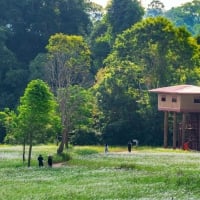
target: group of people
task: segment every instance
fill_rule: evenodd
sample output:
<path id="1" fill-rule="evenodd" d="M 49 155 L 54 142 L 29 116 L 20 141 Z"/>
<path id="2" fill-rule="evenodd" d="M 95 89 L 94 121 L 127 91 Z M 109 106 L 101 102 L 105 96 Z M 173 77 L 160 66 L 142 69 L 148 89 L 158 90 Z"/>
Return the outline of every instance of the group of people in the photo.
<path id="1" fill-rule="evenodd" d="M 43 167 L 44 165 L 44 159 L 42 155 L 40 154 L 38 157 L 38 163 L 39 167 Z M 49 167 L 52 167 L 53 163 L 53 161 L 52 156 L 48 156 L 47 162 Z"/>

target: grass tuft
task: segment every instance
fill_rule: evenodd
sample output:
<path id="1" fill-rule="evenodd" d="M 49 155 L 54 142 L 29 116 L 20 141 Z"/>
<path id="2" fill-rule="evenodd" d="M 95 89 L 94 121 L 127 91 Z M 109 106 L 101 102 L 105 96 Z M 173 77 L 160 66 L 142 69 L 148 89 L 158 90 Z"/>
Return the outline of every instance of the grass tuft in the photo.
<path id="1" fill-rule="evenodd" d="M 122 163 L 119 165 L 120 166 L 116 168 L 119 169 L 123 169 L 128 170 L 132 170 L 137 168 L 136 164 L 132 163 Z"/>
<path id="2" fill-rule="evenodd" d="M 81 156 L 88 155 L 96 154 L 99 152 L 97 150 L 91 149 L 77 149 L 77 151 L 76 149 L 74 153 L 76 153 L 78 155 L 83 155 Z"/>

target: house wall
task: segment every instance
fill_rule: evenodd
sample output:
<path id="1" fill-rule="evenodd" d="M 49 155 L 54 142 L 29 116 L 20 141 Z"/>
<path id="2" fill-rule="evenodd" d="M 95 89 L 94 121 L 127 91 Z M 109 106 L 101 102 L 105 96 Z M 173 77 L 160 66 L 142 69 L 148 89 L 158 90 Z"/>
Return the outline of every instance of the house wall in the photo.
<path id="1" fill-rule="evenodd" d="M 176 94 L 158 94 L 158 110 L 169 111 L 173 111 L 180 112 L 181 102 L 181 96 Z"/>
<path id="2" fill-rule="evenodd" d="M 200 112 L 200 95 L 188 94 L 158 94 L 158 110 L 165 111 L 186 112 Z"/>
<path id="3" fill-rule="evenodd" d="M 184 95 L 181 95 L 181 106 L 180 111 L 183 112 L 200 112 L 200 95 L 196 94 L 198 95 L 191 94 L 191 95 L 182 94 Z"/>

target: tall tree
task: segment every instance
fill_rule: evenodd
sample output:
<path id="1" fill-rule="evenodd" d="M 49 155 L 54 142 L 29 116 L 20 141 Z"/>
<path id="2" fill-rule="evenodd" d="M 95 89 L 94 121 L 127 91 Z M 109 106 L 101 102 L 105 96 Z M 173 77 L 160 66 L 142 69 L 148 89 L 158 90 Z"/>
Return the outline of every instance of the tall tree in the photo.
<path id="1" fill-rule="evenodd" d="M 103 137 L 105 141 L 111 144 L 126 144 L 128 140 L 132 138 L 136 138 L 140 140 L 142 137 L 144 130 L 146 131 L 144 124 L 144 118 L 147 117 L 147 113 L 149 108 L 149 99 L 147 91 L 145 91 L 139 86 L 143 84 L 144 79 L 141 78 L 141 73 L 142 69 L 138 66 L 131 62 L 121 61 L 123 62 L 118 61 L 111 63 L 104 69 L 99 71 L 97 80 L 97 84 L 95 85 L 96 91 L 97 99 L 100 109 L 104 113 L 103 128 Z M 141 130 L 142 122 L 143 124 L 143 130 Z"/>
<path id="2" fill-rule="evenodd" d="M 111 52 L 113 44 L 117 35 L 121 33 L 128 28 L 129 28 L 137 22 L 141 20 L 144 14 L 144 10 L 141 6 L 139 2 L 136 0 L 112 0 L 106 9 L 107 11 L 105 15 L 103 16 L 102 20 L 95 24 L 94 28 L 91 34 L 91 47 L 93 55 L 92 54 L 93 58 L 94 73 L 100 68 L 104 66 L 105 66 L 103 62 L 107 55 Z"/>
<path id="3" fill-rule="evenodd" d="M 200 12 L 200 1 L 198 0 L 194 0 L 191 2 L 186 3 L 179 7 L 173 8 L 168 11 L 165 13 L 165 17 L 166 17 L 172 21 L 176 26 L 185 26 L 189 32 L 193 34 L 193 35 L 197 35 L 200 34 Z"/>
<path id="4" fill-rule="evenodd" d="M 186 77 L 184 80 L 178 79 L 177 74 L 181 75 L 178 69 L 188 69 L 192 70 L 197 64 L 198 67 L 199 57 L 199 49 L 195 39 L 191 37 L 190 33 L 183 28 L 177 28 L 173 26 L 171 22 L 166 19 L 162 17 L 158 17 L 154 18 L 148 18 L 138 23 L 130 29 L 126 31 L 121 35 L 117 39 L 115 44 L 113 53 L 106 59 L 112 63 L 116 59 L 125 60 L 129 60 L 139 65 L 140 66 L 144 66 L 143 76 L 146 81 L 146 88 L 159 87 L 185 81 L 187 83 L 189 79 L 189 73 L 186 73 Z"/>
<path id="5" fill-rule="evenodd" d="M 83 129 L 91 129 L 94 122 L 93 121 L 93 111 L 95 104 L 95 99 L 90 89 L 86 89 L 77 85 L 73 86 L 70 86 L 69 88 L 70 96 L 68 101 L 67 102 L 68 106 L 70 110 L 70 115 L 67 117 L 70 117 L 72 131 L 76 129 L 76 130 Z"/>
<path id="6" fill-rule="evenodd" d="M 169 21 L 165 18 L 161 17 L 154 18 L 148 18 L 136 24 L 129 29 L 125 30 L 122 34 L 118 36 L 115 42 L 112 53 L 105 59 L 105 68 L 106 72 L 101 73 L 98 77 L 100 81 L 97 94 L 100 98 L 99 104 L 101 109 L 104 113 L 107 122 L 104 127 L 105 133 L 111 133 L 110 137 L 115 138 L 116 134 L 122 137 L 118 142 L 122 141 L 130 135 L 129 130 L 132 130 L 132 133 L 136 133 L 142 142 L 154 144 L 160 144 L 160 137 L 157 136 L 161 130 L 160 124 L 161 119 L 157 111 L 155 98 L 150 98 L 146 92 L 151 88 L 166 86 L 172 84 L 197 83 L 198 77 L 193 71 L 198 72 L 200 59 L 199 48 L 195 39 L 183 28 L 177 28 Z M 152 103 L 152 111 L 148 112 L 149 99 Z M 129 123 L 124 123 L 128 121 L 126 116 L 131 116 Z M 142 131 L 139 127 L 143 127 Z M 131 66 L 135 66 L 130 69 Z"/>
<path id="7" fill-rule="evenodd" d="M 81 36 L 58 34 L 54 34 L 56 35 L 51 36 L 49 40 L 49 44 L 47 45 L 47 49 L 49 53 L 49 61 L 47 65 L 47 72 L 49 72 L 49 80 L 54 92 L 56 93 L 62 118 L 62 128 L 63 126 L 62 140 L 59 147 L 57 152 L 59 153 L 63 152 L 65 144 L 68 145 L 68 141 L 69 133 L 71 130 L 71 119 L 70 114 L 71 116 L 70 107 L 68 103 L 70 96 L 70 87 L 74 85 L 80 85 L 87 86 L 90 79 L 89 77 L 90 55 L 90 51 L 86 43 Z"/>
<path id="8" fill-rule="evenodd" d="M 0 8 L 1 6 L 7 11 L 2 13 L 2 18 L 5 19 L 4 24 L 8 28 L 11 33 L 7 41 L 8 48 L 15 53 L 16 57 L 22 62 L 29 63 L 37 54 L 45 51 L 45 47 L 48 42 L 49 37 L 54 34 L 60 32 L 64 33 L 73 34 L 87 35 L 91 26 L 91 22 L 87 10 L 88 5 L 85 0 L 36 0 L 25 0 L 21 1 L 11 0 L 2 0 L 0 3 Z"/>
<path id="9" fill-rule="evenodd" d="M 42 135 L 46 133 L 47 128 L 50 123 L 51 125 L 51 118 L 53 113 L 55 114 L 56 103 L 55 102 L 53 94 L 50 91 L 50 89 L 46 83 L 41 80 L 37 79 L 39 80 L 34 80 L 29 83 L 24 93 L 24 97 L 23 95 L 20 100 L 20 104 L 18 108 L 19 115 L 18 116 L 18 127 L 23 135 L 23 138 L 27 138 L 29 146 L 28 161 L 28 168 L 31 164 L 31 157 L 33 142 L 34 138 L 37 142 L 39 137 L 40 139 Z"/>
<path id="10" fill-rule="evenodd" d="M 144 11 L 140 4 L 137 0 L 122 0 L 124 1 L 118 0 L 112 0 L 110 4 L 107 9 L 107 15 L 108 21 L 111 25 L 112 27 L 112 31 L 113 35 L 116 35 L 120 33 L 124 30 L 130 27 L 137 22 L 141 20 L 144 13 Z"/>
<path id="11" fill-rule="evenodd" d="M 146 15 L 148 17 L 162 16 L 164 12 L 164 5 L 161 1 L 157 0 L 154 0 L 149 3 L 151 4 L 148 4 L 148 7 Z"/>
<path id="12" fill-rule="evenodd" d="M 8 49 L 6 45 L 6 41 L 8 36 L 8 31 L 4 28 L 0 27 L 0 100 L 1 98 L 0 105 L 0 109 L 4 109 L 5 107 L 14 108 L 18 102 L 18 98 L 19 98 L 23 91 L 22 90 L 24 86 L 24 80 L 26 80 L 27 74 L 27 70 L 24 70 L 23 65 L 20 64 L 17 60 L 13 52 Z"/>
<path id="13" fill-rule="evenodd" d="M 91 33 L 90 38 L 90 42 L 92 54 L 92 59 L 93 63 L 92 64 L 92 69 L 91 69 L 93 74 L 96 74 L 99 68 L 103 67 L 103 61 L 107 56 L 110 52 L 112 47 L 112 41 L 111 26 L 109 25 L 104 17 L 101 21 L 95 23 L 95 25 L 92 32 Z"/>
<path id="14" fill-rule="evenodd" d="M 28 64 L 40 53 L 46 53 L 45 45 L 47 45 L 49 37 L 54 34 L 60 32 L 70 34 L 77 34 L 87 36 L 90 32 L 92 25 L 90 17 L 90 14 L 95 9 L 88 0 L 24 0 L 20 1 L 14 0 L 1 0 L 0 4 L 0 75 L 1 79 L 0 84 L 0 99 L 1 97 L 0 108 L 10 107 L 11 109 L 17 106 L 18 101 L 30 79 L 34 78 L 36 74 L 30 74 L 34 71 L 29 71 Z M 5 38 L 1 38 L 5 36 L 5 29 L 7 33 Z M 89 8 L 91 12 L 89 13 Z"/>

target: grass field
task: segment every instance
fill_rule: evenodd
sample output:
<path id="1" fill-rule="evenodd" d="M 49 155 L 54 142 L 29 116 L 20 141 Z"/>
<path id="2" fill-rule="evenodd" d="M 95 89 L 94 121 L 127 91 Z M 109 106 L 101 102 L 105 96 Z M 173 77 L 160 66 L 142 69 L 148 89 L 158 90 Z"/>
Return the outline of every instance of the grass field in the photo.
<path id="1" fill-rule="evenodd" d="M 52 145 L 38 146 L 33 147 L 31 167 L 27 168 L 27 163 L 23 164 L 22 159 L 22 146 L 0 146 L 0 200 L 66 200 L 70 199 L 77 200 L 83 200 L 88 199 L 119 200 L 123 199 L 130 200 L 134 199 L 147 200 L 200 200 L 200 154 L 196 152 L 186 152 L 179 150 L 174 150 L 158 148 L 141 148 L 134 149 L 132 153 L 127 153 L 126 147 L 113 147 L 109 149 L 109 153 L 105 154 L 103 147 L 74 147 L 67 150 L 72 159 L 66 163 L 53 165 L 53 168 L 44 167 L 40 169 L 37 165 L 37 156 L 41 153 L 46 159 L 49 154 L 55 154 L 57 146 Z"/>

